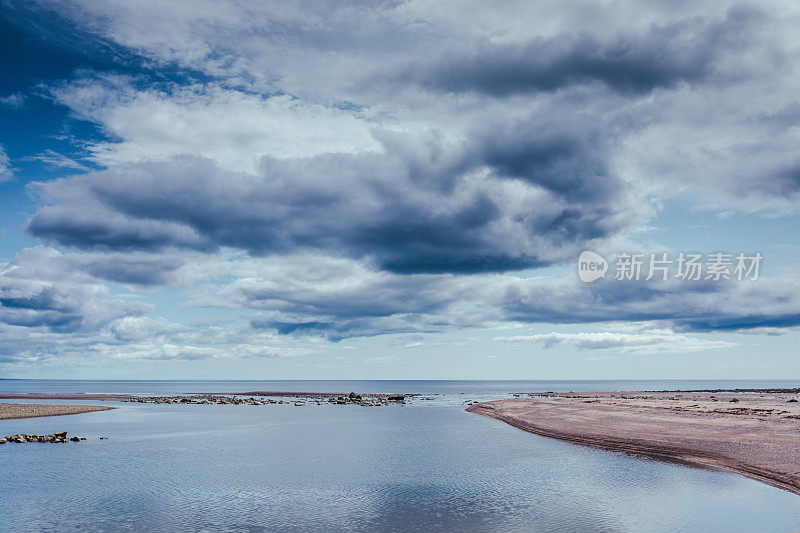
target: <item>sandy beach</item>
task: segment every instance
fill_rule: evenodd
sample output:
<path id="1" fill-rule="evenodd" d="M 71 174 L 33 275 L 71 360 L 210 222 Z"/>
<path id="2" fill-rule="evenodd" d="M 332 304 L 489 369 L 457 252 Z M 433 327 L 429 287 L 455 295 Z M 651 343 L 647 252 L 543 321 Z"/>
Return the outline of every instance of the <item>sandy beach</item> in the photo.
<path id="1" fill-rule="evenodd" d="M 90 405 L 62 405 L 40 404 L 22 404 L 0 403 L 0 420 L 40 417 L 68 415 L 107 410 L 113 409 L 113 407 L 98 406 Z"/>
<path id="2" fill-rule="evenodd" d="M 531 433 L 586 445 L 646 455 L 651 457 L 730 469 L 800 495 L 800 407 L 796 392 L 729 392 L 707 391 L 702 392 L 582 393 L 535 395 L 472 405 L 466 410 L 495 418 Z"/>

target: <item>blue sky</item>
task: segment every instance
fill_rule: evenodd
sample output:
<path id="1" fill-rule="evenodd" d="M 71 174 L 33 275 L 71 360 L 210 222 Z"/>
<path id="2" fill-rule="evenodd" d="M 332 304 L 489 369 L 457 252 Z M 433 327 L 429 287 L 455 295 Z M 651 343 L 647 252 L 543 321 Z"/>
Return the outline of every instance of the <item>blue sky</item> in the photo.
<path id="1" fill-rule="evenodd" d="M 466 7 L 446 2 L 325 3 L 2 1 L 0 77 L 0 377 L 127 378 L 466 378 L 471 379 L 798 378 L 800 228 L 800 78 L 796 69 L 798 8 L 787 2 L 576 2 L 521 2 L 499 10 L 481 2 Z M 764 260 L 757 281 L 614 280 L 613 258 L 619 253 L 762 253 Z M 578 280 L 577 259 L 582 250 L 594 250 L 613 262 L 608 277 L 589 284 Z"/>

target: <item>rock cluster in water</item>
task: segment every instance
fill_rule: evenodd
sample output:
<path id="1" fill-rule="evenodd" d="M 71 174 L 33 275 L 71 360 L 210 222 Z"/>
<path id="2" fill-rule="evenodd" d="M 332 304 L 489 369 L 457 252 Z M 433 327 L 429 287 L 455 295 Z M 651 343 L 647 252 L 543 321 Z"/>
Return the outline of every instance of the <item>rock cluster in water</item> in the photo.
<path id="1" fill-rule="evenodd" d="M 46 435 L 28 434 L 16 434 L 0 438 L 0 444 L 11 443 L 25 443 L 29 442 L 52 443 L 79 442 L 87 439 L 86 438 L 78 436 L 67 438 L 67 430 Z"/>
<path id="2" fill-rule="evenodd" d="M 328 403 L 340 405 L 354 404 L 364 406 L 384 406 L 389 405 L 389 402 L 404 404 L 405 396 L 401 395 L 394 395 L 386 397 L 362 397 L 361 395 L 351 392 L 349 395 L 332 397 L 328 398 Z"/>
<path id="3" fill-rule="evenodd" d="M 319 395 L 319 397 L 301 400 L 291 399 L 286 400 L 271 398 L 239 397 L 231 395 L 200 395 L 178 396 L 152 396 L 132 397 L 121 400 L 126 402 L 165 404 L 220 405 L 256 405 L 281 404 L 303 406 L 310 402 L 320 406 L 325 402 L 338 405 L 385 406 L 391 403 L 400 404 L 405 404 L 406 395 L 373 396 L 369 397 L 352 392 L 348 395 L 332 396 Z"/>
<path id="4" fill-rule="evenodd" d="M 269 400 L 261 400 L 254 398 L 242 398 L 230 396 L 200 395 L 196 396 L 152 397 L 154 396 L 127 398 L 120 401 L 140 403 L 171 404 L 201 404 L 205 405 L 210 404 L 224 404 L 239 405 L 243 404 L 252 405 L 264 405 L 268 403 L 284 403 L 283 401 Z"/>

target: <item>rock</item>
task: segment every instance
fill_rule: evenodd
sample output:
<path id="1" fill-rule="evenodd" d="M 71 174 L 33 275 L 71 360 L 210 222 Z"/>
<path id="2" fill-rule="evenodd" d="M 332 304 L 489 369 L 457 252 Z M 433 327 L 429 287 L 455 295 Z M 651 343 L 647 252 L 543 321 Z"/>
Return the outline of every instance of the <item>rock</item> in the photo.
<path id="1" fill-rule="evenodd" d="M 298 401 L 293 405 L 298 406 L 304 406 L 305 404 L 305 403 L 301 401 Z"/>
<path id="2" fill-rule="evenodd" d="M 102 436 L 98 438 L 101 440 L 107 440 L 108 438 L 109 437 Z"/>
<path id="3" fill-rule="evenodd" d="M 357 395 L 355 392 L 351 392 L 348 396 L 349 399 L 352 400 L 360 400 L 362 399 L 361 395 Z"/>
<path id="4" fill-rule="evenodd" d="M 54 432 L 53 435 L 54 438 L 66 438 L 66 436 L 68 432 L 67 431 L 64 431 L 60 432 Z"/>
<path id="5" fill-rule="evenodd" d="M 80 442 L 82 440 L 81 437 L 77 436 L 73 436 L 73 437 L 69 439 L 72 442 Z"/>
<path id="6" fill-rule="evenodd" d="M 4 444 L 8 441 L 7 440 L 6 438 L 0 438 L 0 444 Z"/>
<path id="7" fill-rule="evenodd" d="M 393 401 L 400 402 L 404 401 L 405 398 L 404 395 L 392 395 L 394 396 L 390 396 L 386 399 L 389 401 Z"/>

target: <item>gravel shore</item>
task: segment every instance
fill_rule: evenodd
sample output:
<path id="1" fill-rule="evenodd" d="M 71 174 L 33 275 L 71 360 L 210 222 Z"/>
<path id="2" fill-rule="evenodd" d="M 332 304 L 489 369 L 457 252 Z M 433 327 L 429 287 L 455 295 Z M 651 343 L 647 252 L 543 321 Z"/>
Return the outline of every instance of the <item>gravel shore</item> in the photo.
<path id="1" fill-rule="evenodd" d="M 665 392 L 544 394 L 472 405 L 466 410 L 495 418 L 529 432 L 581 444 L 640 454 L 652 457 L 723 468 L 738 472 L 800 495 L 800 407 L 797 392 L 685 392 Z"/>
<path id="2" fill-rule="evenodd" d="M 0 420 L 38 417 L 55 416 L 75 414 L 113 409 L 113 407 L 86 405 L 63 405 L 41 404 L 22 404 L 0 403 Z"/>

